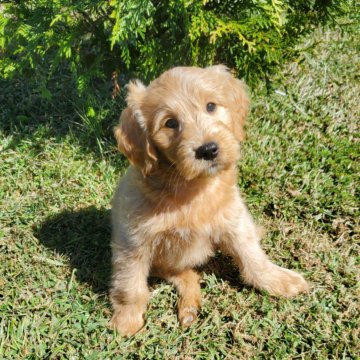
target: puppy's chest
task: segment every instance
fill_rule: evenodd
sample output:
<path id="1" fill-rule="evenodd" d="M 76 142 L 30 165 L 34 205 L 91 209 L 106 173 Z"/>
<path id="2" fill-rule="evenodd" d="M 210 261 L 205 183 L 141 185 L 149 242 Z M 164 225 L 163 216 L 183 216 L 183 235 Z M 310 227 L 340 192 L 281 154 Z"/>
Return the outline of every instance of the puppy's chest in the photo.
<path id="1" fill-rule="evenodd" d="M 185 206 L 174 211 L 165 211 L 148 218 L 143 225 L 151 237 L 159 237 L 170 238 L 175 241 L 188 242 L 195 238 L 216 238 L 223 230 L 226 225 L 226 220 L 229 216 L 227 209 L 220 209 L 215 206 L 207 205 L 205 201 L 202 205 L 196 204 L 192 206 Z"/>
<path id="2" fill-rule="evenodd" d="M 180 268 L 191 267 L 202 264 L 207 261 L 209 257 L 213 255 L 215 246 L 214 245 L 214 238 L 220 236 L 217 232 L 207 226 L 202 229 L 176 228 L 169 229 L 159 233 L 157 235 L 154 239 L 153 248 L 154 262 L 162 264 L 169 268 Z"/>
<path id="3" fill-rule="evenodd" d="M 222 235 L 226 230 L 226 223 L 222 212 L 214 213 L 210 216 L 205 216 L 205 214 L 200 212 L 182 211 L 180 210 L 176 212 L 165 213 L 152 219 L 152 224 L 147 229 L 153 232 L 151 233 L 154 261 L 164 264 L 168 267 L 184 268 L 185 267 L 199 265 L 207 261 L 209 257 L 213 255 L 216 245 L 220 240 Z"/>
<path id="4" fill-rule="evenodd" d="M 142 224 L 142 229 L 145 230 L 147 238 L 151 243 L 155 262 L 166 263 L 167 267 L 175 264 L 179 267 L 195 266 L 205 262 L 214 252 L 223 235 L 228 231 L 233 219 L 234 210 L 232 205 L 236 196 L 235 190 L 224 195 L 219 191 L 204 195 L 171 211 L 166 211 L 155 213 Z"/>

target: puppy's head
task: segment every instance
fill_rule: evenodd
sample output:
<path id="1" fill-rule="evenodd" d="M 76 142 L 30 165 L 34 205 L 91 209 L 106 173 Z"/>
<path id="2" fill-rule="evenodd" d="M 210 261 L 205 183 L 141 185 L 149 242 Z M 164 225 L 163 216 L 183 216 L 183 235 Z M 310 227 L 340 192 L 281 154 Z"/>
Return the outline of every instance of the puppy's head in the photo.
<path id="1" fill-rule="evenodd" d="M 115 127 L 115 135 L 120 149 L 128 158 L 131 163 L 141 169 L 145 176 L 150 174 L 162 163 L 175 167 L 182 176 L 188 180 L 201 176 L 207 176 L 216 174 L 234 165 L 239 158 L 239 142 L 243 137 L 243 126 L 249 107 L 249 103 L 244 84 L 233 77 L 225 66 L 218 65 L 203 69 L 192 67 L 178 67 L 168 71 L 152 82 L 147 88 L 139 81 L 131 82 L 128 86 L 127 108 L 122 113 L 119 126 Z"/>

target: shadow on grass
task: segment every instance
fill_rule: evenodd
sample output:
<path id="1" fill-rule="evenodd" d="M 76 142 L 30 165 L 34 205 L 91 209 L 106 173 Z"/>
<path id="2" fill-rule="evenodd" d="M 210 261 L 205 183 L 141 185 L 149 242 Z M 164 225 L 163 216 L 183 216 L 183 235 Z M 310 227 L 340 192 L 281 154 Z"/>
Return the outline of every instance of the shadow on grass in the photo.
<path id="1" fill-rule="evenodd" d="M 66 69 L 63 74 L 56 74 L 49 82 L 48 97 L 44 97 L 41 86 L 42 82 L 33 77 L 27 78 L 16 77 L 12 79 L 0 79 L 0 129 L 0 133 L 10 137 L 5 149 L 15 149 L 24 141 L 35 145 L 40 152 L 46 139 L 53 139 L 60 143 L 69 135 L 74 137 L 84 153 L 90 153 L 99 158 L 103 157 L 103 151 L 109 151 L 115 144 L 112 128 L 117 123 L 124 105 L 124 96 L 122 92 L 114 101 L 111 97 L 111 87 L 108 82 L 104 81 L 98 84 L 91 93 L 92 97 L 80 97 L 76 90 L 76 85 Z M 95 114 L 87 115 L 90 107 Z"/>
<path id="2" fill-rule="evenodd" d="M 110 243 L 111 235 L 110 210 L 104 209 L 99 209 L 92 207 L 83 209 L 74 211 L 65 211 L 49 219 L 41 224 L 35 235 L 44 246 L 59 253 L 68 257 L 71 267 L 77 269 L 76 274 L 78 282 L 84 282 L 90 285 L 95 293 L 106 293 L 109 288 L 111 276 L 111 254 Z M 241 290 L 243 286 L 239 278 L 239 272 L 236 266 L 232 262 L 230 258 L 225 256 L 218 252 L 208 263 L 199 269 L 202 273 L 213 274 L 227 282 L 233 287 Z M 150 287 L 159 284 L 162 280 L 151 278 L 149 281 Z"/>
<path id="3" fill-rule="evenodd" d="M 94 207 L 90 207 L 81 210 L 71 211 L 65 211 L 53 217 L 41 224 L 35 235 L 43 245 L 55 251 L 60 254 L 66 255 L 69 259 L 71 267 L 77 269 L 76 276 L 78 281 L 88 283 L 96 293 L 104 293 L 108 291 L 111 274 L 111 260 L 110 239 L 111 235 L 110 216 L 110 210 L 104 209 L 98 209 Z"/>
<path id="4" fill-rule="evenodd" d="M 214 274 L 217 279 L 221 279 L 226 282 L 232 287 L 240 291 L 246 287 L 242 282 L 240 278 L 239 268 L 235 265 L 231 257 L 225 255 L 219 252 L 217 252 L 215 256 L 210 259 L 211 260 L 199 269 L 202 273 L 210 274 Z"/>

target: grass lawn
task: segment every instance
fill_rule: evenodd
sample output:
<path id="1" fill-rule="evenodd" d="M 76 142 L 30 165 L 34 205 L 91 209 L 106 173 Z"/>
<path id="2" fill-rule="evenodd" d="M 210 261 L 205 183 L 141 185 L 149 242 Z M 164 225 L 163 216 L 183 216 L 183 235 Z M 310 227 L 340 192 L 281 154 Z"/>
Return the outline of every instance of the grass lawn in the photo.
<path id="1" fill-rule="evenodd" d="M 179 327 L 176 314 L 177 296 L 173 287 L 164 282 L 149 280 L 152 293 L 144 331 L 128 339 L 122 338 L 106 327 L 111 314 L 108 296 L 110 269 L 110 236 L 109 213 L 111 196 L 117 180 L 126 167 L 126 161 L 116 151 L 114 141 L 96 138 L 98 124 L 78 108 L 69 106 L 70 89 L 57 88 L 50 105 L 43 102 L 26 81 L 0 81 L 0 218 L 0 359 L 239 359 L 360 359 L 359 306 L 359 199 L 360 41 L 357 24 L 343 24 L 343 30 L 318 30 L 301 44 L 302 52 L 297 61 L 286 65 L 271 94 L 266 94 L 260 88 L 252 90 L 252 109 L 243 146 L 243 158 L 239 164 L 239 184 L 253 215 L 268 230 L 262 244 L 275 263 L 302 272 L 312 285 L 311 293 L 292 299 L 278 299 L 244 286 L 231 262 L 220 254 L 201 270 L 203 305 L 198 323 L 186 331 Z M 120 115 L 121 103 L 111 111 Z M 112 117 L 107 129 L 118 120 Z M 109 117 L 104 108 L 103 115 Z"/>

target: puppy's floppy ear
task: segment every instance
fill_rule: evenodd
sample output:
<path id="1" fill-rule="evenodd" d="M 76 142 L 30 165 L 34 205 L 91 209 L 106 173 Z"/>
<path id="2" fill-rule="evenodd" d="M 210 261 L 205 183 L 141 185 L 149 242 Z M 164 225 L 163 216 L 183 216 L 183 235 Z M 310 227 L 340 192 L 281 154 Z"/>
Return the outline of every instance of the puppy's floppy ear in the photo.
<path id="1" fill-rule="evenodd" d="M 124 109 L 121 115 L 119 125 L 114 128 L 114 134 L 120 151 L 129 159 L 130 163 L 141 170 L 144 176 L 149 175 L 157 163 L 157 158 L 156 151 L 149 141 L 146 123 L 141 111 L 141 106 L 145 92 L 145 86 L 139 81 L 129 83 L 128 90 L 127 103 L 128 107 Z"/>
<path id="2" fill-rule="evenodd" d="M 233 131 L 237 139 L 240 141 L 244 139 L 244 134 L 243 127 L 248 114 L 250 102 L 247 92 L 247 88 L 244 82 L 236 78 L 232 75 L 227 67 L 223 65 L 216 65 L 208 68 L 211 72 L 212 71 L 216 73 L 223 78 L 222 85 L 222 89 L 226 98 L 229 102 L 229 109 L 231 113 L 233 129 Z"/>

